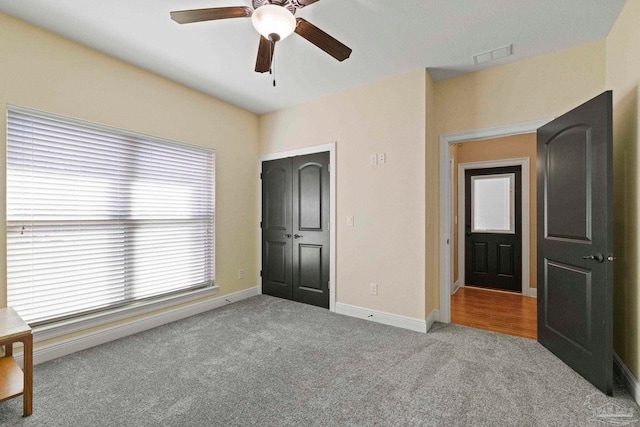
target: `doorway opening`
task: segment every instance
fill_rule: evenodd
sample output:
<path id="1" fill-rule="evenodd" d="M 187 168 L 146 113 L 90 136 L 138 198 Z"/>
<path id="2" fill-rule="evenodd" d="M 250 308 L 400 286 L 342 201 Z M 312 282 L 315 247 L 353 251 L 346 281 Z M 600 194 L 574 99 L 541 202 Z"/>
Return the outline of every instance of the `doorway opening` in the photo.
<path id="1" fill-rule="evenodd" d="M 477 130 L 441 135 L 439 143 L 439 228 L 440 232 L 439 243 L 440 301 L 439 321 L 446 323 L 451 323 L 451 293 L 453 282 L 452 264 L 454 260 L 451 248 L 453 241 L 451 237 L 454 229 L 451 219 L 453 210 L 452 205 L 453 198 L 452 189 L 452 180 L 450 174 L 450 146 L 456 144 L 479 140 L 532 133 L 536 132 L 538 128 L 549 122 L 551 119 L 546 119 Z"/>
<path id="2" fill-rule="evenodd" d="M 531 133 L 514 136 L 488 139 L 455 144 L 449 148 L 455 171 L 451 190 L 453 195 L 452 236 L 454 257 L 453 290 L 451 300 L 452 322 L 481 329 L 529 338 L 537 338 L 535 299 L 530 297 L 535 294 L 536 272 L 535 227 L 535 188 L 531 189 L 530 183 L 535 181 L 535 170 L 531 170 L 530 164 L 536 161 L 536 135 Z M 492 290 L 509 291 L 510 295 Z"/>
<path id="3" fill-rule="evenodd" d="M 502 148 L 495 149 L 492 157 L 487 157 L 491 152 L 480 145 L 490 140 L 529 134 L 535 139 L 535 131 L 550 120 L 541 120 L 512 125 L 440 136 L 440 308 L 440 320 L 444 322 L 452 322 L 452 292 L 464 286 L 464 279 L 460 261 L 465 257 L 459 253 L 464 250 L 457 239 L 465 233 L 461 219 L 462 215 L 457 214 L 459 203 L 457 189 L 453 185 L 460 172 L 464 177 L 465 168 L 495 167 L 521 165 L 523 178 L 528 180 L 523 187 L 523 199 L 530 200 L 530 187 L 535 184 L 535 168 L 529 167 L 532 162 L 535 166 L 535 154 L 524 156 Z M 487 307 L 494 305 L 489 314 L 484 315 L 484 320 L 488 318 L 497 323 L 509 321 L 500 318 L 499 309 L 505 307 L 504 298 L 510 297 L 491 291 L 469 289 L 457 294 L 459 300 L 464 296 L 468 302 L 479 297 L 483 301 L 480 305 Z M 521 302 L 520 306 L 528 307 L 528 314 L 523 314 L 518 317 L 524 320 L 534 312 L 535 299 L 529 297 L 536 297 L 535 278 L 535 263 L 533 269 L 530 262 L 522 262 L 522 294 L 513 296 Z M 535 217 L 535 211 L 532 215 L 529 208 L 522 211 L 523 233 L 522 260 L 530 260 L 531 217 Z M 472 143 L 476 144 L 479 152 L 483 153 L 485 157 L 451 161 L 452 152 L 464 146 L 472 148 Z M 483 318 L 482 314 L 478 314 L 470 326 L 480 327 L 478 320 Z M 513 310 L 519 304 L 513 301 L 505 305 Z M 454 171 L 451 170 L 450 164 L 454 165 Z M 505 333 L 504 329 L 495 331 Z M 468 312 L 468 303 L 464 311 Z M 461 163 L 464 165 L 458 170 Z M 532 271 L 534 276 L 531 281 Z"/>

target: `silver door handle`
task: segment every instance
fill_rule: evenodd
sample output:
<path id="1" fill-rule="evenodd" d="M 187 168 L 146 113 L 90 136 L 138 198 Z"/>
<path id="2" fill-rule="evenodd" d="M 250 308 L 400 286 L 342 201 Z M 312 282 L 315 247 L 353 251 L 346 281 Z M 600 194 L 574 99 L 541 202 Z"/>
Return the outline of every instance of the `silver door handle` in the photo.
<path id="1" fill-rule="evenodd" d="M 294 234 L 293 238 L 294 237 L 296 239 L 303 237 L 302 235 Z"/>
<path id="2" fill-rule="evenodd" d="M 582 259 L 589 260 L 594 260 L 600 263 L 604 262 L 604 256 L 600 253 L 598 253 L 594 255 L 583 256 Z"/>

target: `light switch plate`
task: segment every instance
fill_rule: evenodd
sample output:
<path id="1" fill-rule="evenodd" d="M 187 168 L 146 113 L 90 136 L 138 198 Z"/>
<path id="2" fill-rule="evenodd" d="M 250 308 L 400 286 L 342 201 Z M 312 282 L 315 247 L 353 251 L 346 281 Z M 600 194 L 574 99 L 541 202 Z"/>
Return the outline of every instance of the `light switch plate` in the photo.
<path id="1" fill-rule="evenodd" d="M 353 227 L 354 225 L 354 216 L 347 216 L 347 222 L 346 220 L 347 226 Z"/>
<path id="2" fill-rule="evenodd" d="M 378 293 L 378 285 L 375 283 L 370 283 L 370 294 L 373 295 L 377 295 Z"/>

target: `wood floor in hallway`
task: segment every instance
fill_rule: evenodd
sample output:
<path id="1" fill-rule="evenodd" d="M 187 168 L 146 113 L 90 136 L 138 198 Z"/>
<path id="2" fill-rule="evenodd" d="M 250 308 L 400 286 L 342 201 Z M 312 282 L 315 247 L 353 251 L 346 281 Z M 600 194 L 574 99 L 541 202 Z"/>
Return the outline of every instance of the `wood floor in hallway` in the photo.
<path id="1" fill-rule="evenodd" d="M 531 339 L 537 339 L 537 320 L 536 299 L 512 293 L 499 292 L 466 286 L 458 290 L 451 298 L 451 317 L 452 323 Z"/>

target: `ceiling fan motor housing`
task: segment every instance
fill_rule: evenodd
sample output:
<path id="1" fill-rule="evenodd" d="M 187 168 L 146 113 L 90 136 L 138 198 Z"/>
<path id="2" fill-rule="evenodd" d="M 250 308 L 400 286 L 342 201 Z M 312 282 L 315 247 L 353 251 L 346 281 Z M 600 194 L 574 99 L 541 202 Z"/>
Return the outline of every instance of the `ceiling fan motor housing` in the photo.
<path id="1" fill-rule="evenodd" d="M 269 4 L 283 7 L 293 14 L 295 14 L 296 10 L 305 6 L 296 0 L 253 0 L 253 7 L 255 11 L 260 7 L 265 5 L 269 5 Z"/>

